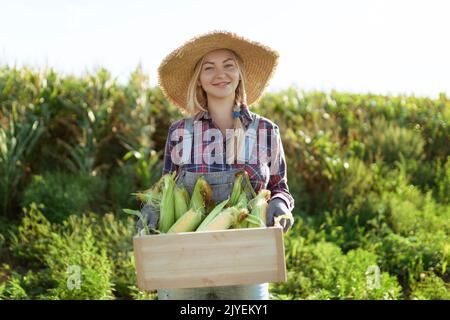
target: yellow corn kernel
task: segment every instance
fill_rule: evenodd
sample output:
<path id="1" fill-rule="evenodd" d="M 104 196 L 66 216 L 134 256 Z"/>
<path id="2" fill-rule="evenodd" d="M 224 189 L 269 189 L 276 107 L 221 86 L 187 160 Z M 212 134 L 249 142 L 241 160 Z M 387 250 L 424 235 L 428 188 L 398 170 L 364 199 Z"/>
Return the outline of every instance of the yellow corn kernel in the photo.
<path id="1" fill-rule="evenodd" d="M 197 229 L 197 231 L 201 231 L 218 215 L 223 209 L 228 202 L 229 200 L 229 198 L 227 198 L 216 206 L 214 208 L 206 217 L 202 222 Z"/>
<path id="2" fill-rule="evenodd" d="M 175 170 L 173 173 L 169 173 L 164 176 L 164 187 L 160 207 L 159 231 L 164 233 L 168 231 L 175 221 L 174 196 L 174 192 L 175 184 L 174 177 L 176 173 Z"/>
<path id="3" fill-rule="evenodd" d="M 168 231 L 167 233 L 171 233 L 188 232 L 195 231 L 201 222 L 203 218 L 203 215 L 200 210 L 190 209 L 182 215 L 172 226 Z"/>
<path id="4" fill-rule="evenodd" d="M 182 215 L 188 211 L 189 207 L 189 195 L 187 191 L 184 187 L 181 187 L 175 186 L 174 194 L 175 208 L 175 220 L 178 220 Z"/>
<path id="5" fill-rule="evenodd" d="M 210 223 L 206 225 L 202 231 L 224 230 L 229 228 L 237 224 L 246 218 L 248 214 L 248 210 L 244 208 L 240 210 L 234 207 L 231 207 L 224 210 L 217 215 Z"/>

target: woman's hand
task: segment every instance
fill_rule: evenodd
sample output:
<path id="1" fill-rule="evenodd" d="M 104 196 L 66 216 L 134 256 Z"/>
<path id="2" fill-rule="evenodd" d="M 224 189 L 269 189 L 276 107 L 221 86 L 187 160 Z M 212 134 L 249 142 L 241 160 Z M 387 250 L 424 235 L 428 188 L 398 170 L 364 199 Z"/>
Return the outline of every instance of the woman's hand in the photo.
<path id="1" fill-rule="evenodd" d="M 267 214 L 267 226 L 280 226 L 283 228 L 283 232 L 286 233 L 292 226 L 294 222 L 294 219 L 286 204 L 283 199 L 277 198 L 273 198 L 269 203 Z"/>
<path id="2" fill-rule="evenodd" d="M 157 229 L 159 218 L 160 213 L 159 209 L 149 204 L 147 204 L 140 210 L 142 215 L 142 216 L 146 218 L 148 228 L 149 228 L 151 232 Z M 137 232 L 139 233 L 144 227 L 142 221 L 139 219 L 136 225 Z"/>

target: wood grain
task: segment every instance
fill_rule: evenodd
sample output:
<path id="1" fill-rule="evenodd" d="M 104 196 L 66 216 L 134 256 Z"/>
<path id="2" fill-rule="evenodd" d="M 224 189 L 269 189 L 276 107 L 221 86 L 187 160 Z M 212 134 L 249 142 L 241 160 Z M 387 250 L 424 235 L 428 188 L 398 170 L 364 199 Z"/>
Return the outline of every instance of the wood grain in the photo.
<path id="1" fill-rule="evenodd" d="M 195 232 L 141 236 L 136 236 L 133 241 L 138 287 L 142 290 L 151 290 L 165 288 L 187 288 L 272 282 L 286 282 L 286 271 L 282 228 L 276 227 L 268 228 L 235 229 L 219 231 Z"/>

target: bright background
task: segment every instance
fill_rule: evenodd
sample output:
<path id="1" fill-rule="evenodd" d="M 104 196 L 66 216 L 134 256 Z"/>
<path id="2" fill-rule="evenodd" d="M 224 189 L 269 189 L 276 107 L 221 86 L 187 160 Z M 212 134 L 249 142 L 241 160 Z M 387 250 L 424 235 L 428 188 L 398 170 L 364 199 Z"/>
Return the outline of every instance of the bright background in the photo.
<path id="1" fill-rule="evenodd" d="M 401 93 L 437 97 L 440 91 L 450 94 L 450 1 L 441 0 L 414 1 L 410 0 L 372 1 L 342 0 L 338 1 L 326 0 L 302 1 L 231 0 L 220 2 L 171 0 L 173 1 L 51 0 L 30 1 L 18 0 L 12 1 L 0 0 L 0 64 L 54 68 L 60 72 L 80 75 L 99 67 L 105 67 L 121 82 L 126 81 L 131 71 L 140 63 L 149 76 L 151 85 L 157 85 L 156 69 L 166 55 L 190 38 L 214 29 L 229 30 L 270 46 L 280 52 L 279 66 L 268 89 L 275 91 L 293 85 L 306 90 L 333 90 L 364 93 L 397 94 Z"/>

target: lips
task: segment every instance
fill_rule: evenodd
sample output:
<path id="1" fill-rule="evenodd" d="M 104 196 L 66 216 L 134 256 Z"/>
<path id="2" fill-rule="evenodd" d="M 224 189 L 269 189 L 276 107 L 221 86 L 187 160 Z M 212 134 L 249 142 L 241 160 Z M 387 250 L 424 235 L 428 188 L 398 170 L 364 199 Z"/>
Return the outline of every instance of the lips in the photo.
<path id="1" fill-rule="evenodd" d="M 231 83 L 229 82 L 221 82 L 223 83 L 213 84 L 213 85 L 217 87 L 221 87 L 221 88 L 225 87 Z"/>

